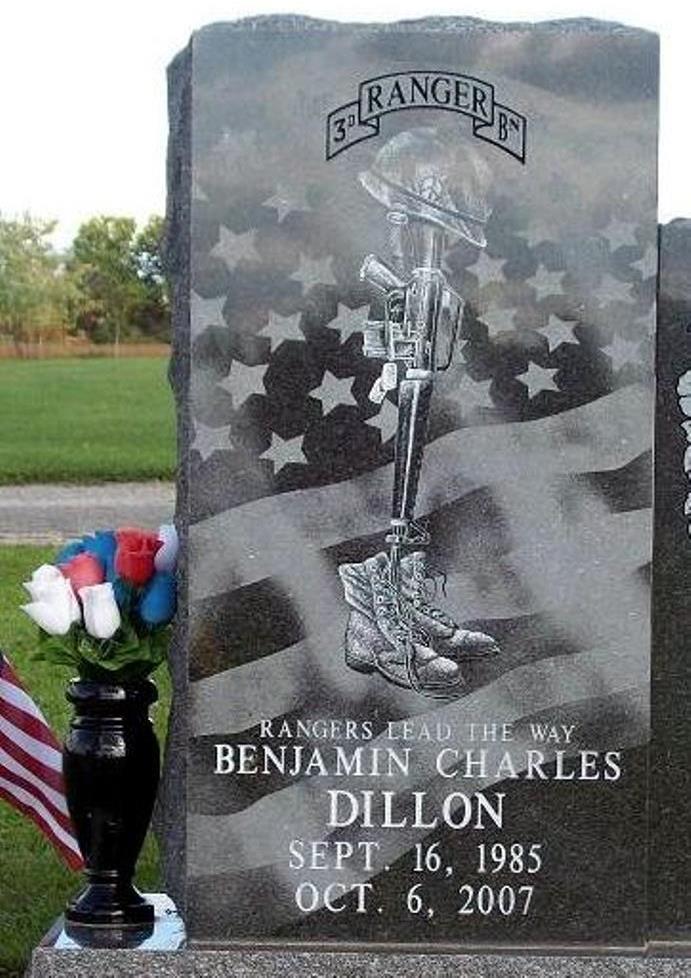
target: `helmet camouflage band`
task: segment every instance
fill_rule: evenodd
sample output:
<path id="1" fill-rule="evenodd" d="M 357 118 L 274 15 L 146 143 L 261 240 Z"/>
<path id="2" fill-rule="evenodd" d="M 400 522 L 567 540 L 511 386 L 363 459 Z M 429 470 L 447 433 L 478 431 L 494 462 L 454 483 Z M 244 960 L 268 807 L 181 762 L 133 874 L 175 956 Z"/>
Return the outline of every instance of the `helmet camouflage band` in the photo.
<path id="1" fill-rule="evenodd" d="M 486 246 L 484 227 L 491 214 L 488 198 L 491 179 L 489 168 L 481 156 L 454 131 L 427 127 L 421 127 L 397 134 L 379 150 L 370 169 L 359 174 L 360 181 L 370 194 L 392 211 L 402 212 L 411 217 L 433 223 L 479 247 Z"/>

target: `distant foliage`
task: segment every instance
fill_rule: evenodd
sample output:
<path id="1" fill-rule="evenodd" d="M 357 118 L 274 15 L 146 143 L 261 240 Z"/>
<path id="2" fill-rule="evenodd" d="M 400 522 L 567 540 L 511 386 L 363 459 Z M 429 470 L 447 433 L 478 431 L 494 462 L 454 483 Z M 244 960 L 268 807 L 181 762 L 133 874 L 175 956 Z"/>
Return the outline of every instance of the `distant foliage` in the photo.
<path id="1" fill-rule="evenodd" d="M 48 239 L 55 228 L 55 223 L 26 216 L 17 220 L 0 219 L 0 331 L 17 343 L 51 333 L 60 328 L 68 317 L 68 310 L 71 294 L 71 285 Z"/>
<path id="2" fill-rule="evenodd" d="M 163 219 L 153 215 L 142 229 L 129 217 L 96 216 L 82 224 L 69 251 L 63 255 L 58 254 L 50 242 L 56 223 L 25 215 L 21 220 L 0 219 L 0 333 L 17 343 L 81 336 L 95 343 L 114 343 L 152 340 L 167 341 L 169 337 L 169 309 L 161 257 Z"/>

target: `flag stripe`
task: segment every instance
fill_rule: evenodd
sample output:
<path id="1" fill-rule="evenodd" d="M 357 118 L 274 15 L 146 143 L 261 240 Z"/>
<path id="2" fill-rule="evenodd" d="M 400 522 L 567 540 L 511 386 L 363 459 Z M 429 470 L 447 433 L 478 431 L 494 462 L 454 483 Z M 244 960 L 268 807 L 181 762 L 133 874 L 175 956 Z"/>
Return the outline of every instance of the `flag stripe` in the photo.
<path id="1" fill-rule="evenodd" d="M 216 673 L 191 684 L 190 695 L 193 706 L 190 712 L 191 734 L 197 736 L 219 732 L 233 733 L 254 726 L 262 719 L 293 712 L 321 685 L 342 690 L 345 698 L 350 688 L 340 670 L 347 609 L 338 592 L 340 588 L 336 580 L 325 595 L 325 581 L 316 574 L 308 576 L 305 560 L 300 577 L 294 577 L 292 599 L 305 607 L 305 618 L 313 622 L 307 638 L 284 650 Z M 649 557 L 651 512 L 646 509 L 629 513 L 588 515 L 591 531 L 587 539 L 588 552 L 580 559 L 582 572 L 591 567 L 609 579 L 629 580 Z M 496 605 L 469 605 L 463 600 L 470 594 L 466 588 L 456 589 L 456 580 L 451 576 L 447 588 L 449 609 L 459 622 L 486 623 L 485 630 L 492 632 L 490 621 L 498 621 L 499 613 L 530 614 L 542 613 L 546 605 L 529 588 L 525 589 L 528 597 L 523 607 L 510 606 L 511 594 L 498 594 Z M 202 639 L 213 647 L 213 616 L 207 616 Z M 556 545 L 563 546 L 566 535 L 554 521 Z M 305 685 L 305 669 L 311 670 L 311 683 Z M 355 675 L 349 682 L 362 684 L 362 678 Z M 327 577 L 335 578 L 334 570 L 328 569 Z M 574 572 L 580 566 L 574 562 Z"/>
<path id="2" fill-rule="evenodd" d="M 1 757 L 0 759 L 0 768 L 2 775 L 6 780 L 33 797 L 37 803 L 41 804 L 54 820 L 65 831 L 69 833 L 71 830 L 71 823 L 69 814 L 56 808 L 40 789 L 33 783 L 3 764 Z"/>
<path id="3" fill-rule="evenodd" d="M 44 764 L 13 741 L 11 734 L 13 728 L 10 729 L 10 736 L 6 736 L 2 729 L 2 719 L 0 715 L 0 746 L 24 767 L 30 770 L 43 780 L 52 788 L 57 791 L 62 791 L 64 787 L 62 776 L 62 763 L 58 768 Z"/>
<path id="4" fill-rule="evenodd" d="M 0 775 L 0 796 L 4 797 L 8 802 L 34 821 L 43 832 L 63 855 L 72 868 L 78 868 L 82 865 L 82 861 L 78 846 L 74 838 L 62 829 L 42 804 L 28 792 L 16 786 Z"/>
<path id="5" fill-rule="evenodd" d="M 59 747 L 58 742 L 48 727 L 44 716 L 37 706 L 21 686 L 18 679 L 7 662 L 0 676 L 0 697 L 6 701 L 12 703 L 18 708 L 45 725 L 47 733 L 51 736 L 55 746 Z"/>
<path id="6" fill-rule="evenodd" d="M 509 722 L 571 702 L 619 694 L 633 686 L 643 686 L 648 682 L 649 656 L 647 589 L 639 574 L 630 574 L 630 539 L 619 531 L 619 520 L 634 514 L 612 515 L 605 500 L 595 492 L 544 492 L 536 497 L 531 481 L 507 487 L 498 496 L 513 539 L 511 564 L 528 593 L 532 593 L 541 611 L 542 629 L 557 627 L 562 633 L 561 648 L 575 647 L 578 651 L 518 666 L 450 705 L 431 710 L 427 700 L 424 716 L 427 723 L 446 722 L 453 728 L 491 716 L 497 722 Z M 219 852 L 243 853 L 235 863 L 241 866 L 265 865 L 278 845 L 282 852 L 294 834 L 317 838 L 320 810 L 314 795 L 322 796 L 326 778 L 304 778 L 263 798 L 243 810 L 227 816 L 192 816 L 188 824 L 193 872 L 210 875 L 223 870 Z M 349 677 L 340 663 L 335 663 L 318 630 L 311 656 L 298 673 L 299 685 L 304 690 L 304 676 L 310 676 L 313 693 L 318 698 L 318 687 L 338 690 L 343 715 L 348 716 L 351 686 L 363 677 Z M 381 693 L 380 707 L 385 715 L 408 716 L 413 711 L 407 706 L 413 693 Z M 639 557 L 649 551 L 648 512 L 642 511 L 634 537 L 643 534 L 642 549 L 634 548 Z M 645 710 L 630 711 L 630 722 L 641 738 L 646 725 Z M 204 862 L 201 841 L 215 854 L 214 867 Z M 556 563 L 570 571 L 566 576 L 551 572 Z M 426 745 L 417 745 L 416 756 L 424 761 Z M 274 675 L 266 685 L 272 692 L 277 688 Z M 301 716 L 309 716 L 300 700 Z M 366 779 L 357 784 L 365 789 Z"/>
<path id="7" fill-rule="evenodd" d="M 48 726 L 44 716 L 37 706 L 28 695 L 18 684 L 16 680 L 12 681 L 8 677 L 8 671 L 4 670 L 0 678 L 0 696 L 5 702 L 13 705 L 19 710 L 45 727 L 46 734 L 51 738 L 53 746 L 59 749 L 59 744 Z"/>
<path id="8" fill-rule="evenodd" d="M 534 603 L 522 587 L 508 560 L 513 546 L 510 526 L 498 501 L 498 491 L 486 487 L 430 514 L 425 525 L 433 541 L 426 555 L 431 577 L 435 567 L 446 571 L 446 594 L 437 586 L 437 598 L 458 621 L 514 617 L 535 611 Z M 280 580 L 264 579 L 194 605 L 192 622 L 200 622 L 200 642 L 193 644 L 190 678 L 195 681 L 293 645 L 305 639 L 304 619 L 295 601 L 303 589 L 288 582 L 285 572 Z M 644 565 L 650 557 L 646 537 L 636 532 L 642 521 L 650 521 L 650 493 L 633 496 L 638 505 L 633 507 L 624 495 L 631 478 L 630 466 L 609 477 L 606 484 L 589 476 L 588 481 L 575 483 L 570 476 L 557 487 L 566 496 L 596 494 L 606 500 L 612 511 L 599 519 L 599 530 L 628 536 L 631 567 Z M 387 547 L 382 533 L 375 537 L 353 538 L 322 552 L 329 576 L 335 580 L 337 569 L 343 563 L 356 563 Z"/>
<path id="9" fill-rule="evenodd" d="M 24 780 L 29 784 L 42 796 L 46 803 L 57 812 L 68 816 L 68 811 L 63 791 L 54 789 L 29 769 L 24 766 L 0 747 L 0 769 Z"/>
<path id="10" fill-rule="evenodd" d="M 372 678 L 352 673 L 343 666 L 344 617 L 320 636 L 320 648 L 329 650 L 327 667 L 311 643 L 303 642 L 284 652 L 220 674 L 191 686 L 190 736 L 193 740 L 201 737 L 236 734 L 253 729 L 263 720 L 279 717 L 311 715 L 315 712 L 328 713 L 329 707 L 355 720 L 367 717 L 367 704 L 362 692 L 372 684 Z M 485 683 L 519 664 L 557 654 L 554 648 L 563 643 L 563 637 L 537 615 L 505 620 L 502 630 L 497 619 L 486 626 L 502 645 L 502 655 L 477 666 L 477 683 Z M 415 693 L 399 688 L 385 690 L 379 681 L 380 691 L 395 699 L 395 714 L 410 716 L 425 712 L 429 707 L 429 702 Z M 467 664 L 463 669 L 470 687 L 477 685 Z M 311 676 L 309 684 L 303 683 L 306 674 Z M 564 654 L 574 650 L 564 649 Z"/>
<path id="11" fill-rule="evenodd" d="M 6 719 L 4 715 L 0 714 L 0 731 L 13 740 L 24 750 L 35 757 L 42 763 L 56 771 L 62 771 L 62 756 L 60 751 L 44 743 L 22 729 L 13 722 Z"/>
<path id="12" fill-rule="evenodd" d="M 644 387 L 631 385 L 583 406 L 538 420 L 457 430 L 427 445 L 425 460 L 427 477 L 420 489 L 417 512 L 422 516 L 483 486 L 528 481 L 545 485 L 561 475 L 621 469 L 651 447 L 642 441 L 642 433 L 651 430 L 650 395 Z M 323 487 L 282 493 L 243 504 L 190 526 L 189 547 L 191 565 L 204 570 L 190 577 L 190 599 L 199 600 L 275 575 L 288 561 L 293 571 L 297 554 L 323 549 L 354 537 L 376 533 L 388 525 L 393 468 L 391 464 L 350 480 Z M 233 540 L 232 548 L 218 548 L 218 539 Z"/>
<path id="13" fill-rule="evenodd" d="M 234 744 L 264 742 L 277 749 L 291 745 L 290 740 L 279 735 L 284 720 L 290 730 L 299 719 L 320 716 L 345 716 L 359 725 L 369 721 L 375 736 L 384 729 L 385 721 L 373 715 L 365 694 L 369 687 L 384 694 L 384 681 L 378 677 L 361 677 L 352 682 L 342 662 L 343 680 L 336 685 L 322 680 L 313 669 L 303 666 L 313 677 L 295 711 L 276 715 L 271 704 L 261 720 L 275 719 L 270 733 L 257 725 L 233 734 L 223 730 L 191 738 L 189 746 L 188 783 L 188 811 L 212 815 L 230 814 L 248 807 L 259 799 L 298 781 L 302 775 L 291 775 L 289 763 L 286 772 L 270 771 L 259 777 L 220 777 L 214 772 L 216 744 L 220 742 Z M 561 656 L 568 665 L 569 656 L 580 649 L 572 645 L 557 624 L 541 615 L 499 622 L 494 621 L 486 626 L 500 645 L 501 654 L 483 661 L 461 664 L 465 685 L 462 695 L 465 702 L 482 688 L 519 667 Z M 418 717 L 429 709 L 429 701 L 404 690 L 397 691 L 387 699 L 394 708 L 388 715 Z M 304 754 L 309 754 L 312 745 L 306 744 Z"/>
<path id="14" fill-rule="evenodd" d="M 492 717 L 498 722 L 513 722 L 550 708 L 561 708 L 567 703 L 591 699 L 595 688 L 600 697 L 617 694 L 648 682 L 647 644 L 644 637 L 633 648 L 625 638 L 621 646 L 581 652 L 568 657 L 560 656 L 519 667 L 467 696 L 424 714 L 426 723 L 447 722 L 454 729 Z M 319 777 L 315 779 L 305 778 L 266 797 L 240 812 L 229 815 L 188 815 L 189 874 L 212 876 L 232 869 L 236 871 L 278 861 L 293 837 L 319 839 L 324 832 L 323 813 L 315 798 L 322 797 L 326 786 L 338 787 L 338 778 Z M 418 743 L 416 747 L 416 763 L 422 771 L 434 770 L 435 744 Z M 380 790 L 380 780 L 364 777 L 358 780 L 358 789 Z M 390 746 L 383 736 L 370 741 L 370 746 Z M 644 730 L 640 717 L 632 713 L 632 723 L 641 728 L 640 740 Z M 415 790 L 412 780 L 404 777 L 402 786 L 408 791 Z M 386 789 L 395 790 L 397 778 L 387 778 Z"/>
<path id="15" fill-rule="evenodd" d="M 40 743 L 53 752 L 60 753 L 60 747 L 55 737 L 46 725 L 45 720 L 40 720 L 34 715 L 30 715 L 22 708 L 16 705 L 4 695 L 4 691 L 0 688 L 0 699 L 3 705 L 2 710 L 4 718 L 25 734 Z"/>

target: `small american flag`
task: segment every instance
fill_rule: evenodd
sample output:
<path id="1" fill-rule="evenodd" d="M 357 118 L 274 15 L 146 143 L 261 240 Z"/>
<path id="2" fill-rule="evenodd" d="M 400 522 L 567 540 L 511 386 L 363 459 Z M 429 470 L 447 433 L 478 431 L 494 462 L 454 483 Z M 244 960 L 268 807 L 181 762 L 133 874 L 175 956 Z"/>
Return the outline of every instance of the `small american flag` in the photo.
<path id="1" fill-rule="evenodd" d="M 82 868 L 83 862 L 67 810 L 62 773 L 62 755 L 60 746 L 42 714 L 24 689 L 4 654 L 0 650 L 0 797 L 33 821 L 56 848 L 70 868 L 77 870 Z"/>

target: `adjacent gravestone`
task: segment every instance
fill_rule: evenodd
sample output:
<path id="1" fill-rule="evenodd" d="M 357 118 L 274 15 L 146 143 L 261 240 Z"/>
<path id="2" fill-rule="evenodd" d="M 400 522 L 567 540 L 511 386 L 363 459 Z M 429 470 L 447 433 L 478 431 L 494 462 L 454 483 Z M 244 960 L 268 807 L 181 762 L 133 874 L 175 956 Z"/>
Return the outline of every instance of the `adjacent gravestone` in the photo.
<path id="1" fill-rule="evenodd" d="M 653 634 L 651 680 L 652 730 L 649 758 L 651 795 L 649 801 L 649 925 L 652 938 L 671 944 L 688 941 L 691 928 L 690 902 L 691 858 L 691 772 L 687 745 L 691 736 L 691 714 L 687 706 L 690 675 L 687 637 L 691 621 L 689 586 L 691 579 L 691 457 L 690 446 L 691 388 L 691 220 L 675 220 L 661 229 L 657 328 L 654 557 L 653 594 Z"/>
<path id="2" fill-rule="evenodd" d="M 651 473 L 657 245 L 656 205 L 657 39 L 646 32 L 590 21 L 511 26 L 459 19 L 357 27 L 276 16 L 199 31 L 172 67 L 169 238 L 176 325 L 173 364 L 181 437 L 177 512 L 185 550 L 180 621 L 173 664 L 176 693 L 161 809 L 168 888 L 183 911 L 190 949 L 153 957 L 135 951 L 36 951 L 34 974 L 56 976 L 87 965 L 105 974 L 373 974 L 608 974 L 607 950 L 627 974 L 680 974 L 680 960 L 645 962 L 634 955 L 682 953 L 688 942 L 688 777 L 684 650 L 686 537 L 685 411 L 690 239 L 686 221 L 664 230 L 662 248 L 652 738 L 650 664 Z"/>

